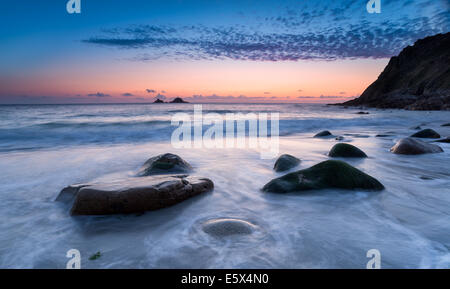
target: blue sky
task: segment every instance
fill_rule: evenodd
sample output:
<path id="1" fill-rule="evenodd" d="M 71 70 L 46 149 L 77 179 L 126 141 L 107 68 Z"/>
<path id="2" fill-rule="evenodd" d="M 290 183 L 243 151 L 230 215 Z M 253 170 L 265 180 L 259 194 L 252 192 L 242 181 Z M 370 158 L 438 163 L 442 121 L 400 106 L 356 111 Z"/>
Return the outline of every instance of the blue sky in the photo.
<path id="1" fill-rule="evenodd" d="M 320 61 L 335 62 L 351 60 L 378 59 L 385 60 L 398 53 L 404 47 L 423 37 L 450 31 L 450 0 L 409 0 L 405 1 L 381 0 L 381 14 L 369 14 L 366 10 L 366 0 L 332 1 L 213 1 L 145 1 L 133 0 L 129 1 L 81 0 L 82 14 L 68 14 L 65 8 L 67 0 L 51 1 L 2 1 L 2 15 L 0 29 L 0 63 L 0 85 L 9 87 L 0 90 L 0 96 L 9 100 L 15 97 L 38 95 L 86 95 L 115 94 L 102 92 L 109 87 L 99 81 L 98 91 L 84 92 L 82 79 L 75 85 L 71 85 L 60 75 L 61 67 L 66 67 L 67 77 L 79 77 L 73 71 L 81 70 L 98 72 L 98 67 L 108 67 L 112 71 L 121 67 L 134 76 L 144 63 L 149 77 L 166 68 L 170 62 L 176 61 L 180 63 L 179 69 L 208 65 L 217 66 L 211 71 L 217 71 L 223 65 L 234 61 L 238 67 L 254 65 L 241 62 L 289 62 Z M 185 82 L 174 79 L 177 94 L 183 91 L 183 96 L 201 93 L 201 83 L 185 92 L 180 86 Z M 125 87 L 125 79 L 122 89 L 146 92 L 144 87 Z M 61 87 L 53 87 L 47 83 L 52 80 L 62 82 Z M 379 73 L 379 65 L 374 62 L 367 67 Z M 20 89 L 13 87 L 18 83 L 24 84 Z M 157 82 L 150 81 L 149 85 L 158 86 Z M 219 84 L 225 94 L 225 84 Z M 282 94 L 286 94 L 287 89 L 281 88 Z M 250 93 L 250 89 L 245 87 L 244 92 Z M 310 94 L 317 96 L 318 91 Z M 155 67 L 154 72 L 148 67 Z M 258 94 L 252 90 L 252 95 Z"/>

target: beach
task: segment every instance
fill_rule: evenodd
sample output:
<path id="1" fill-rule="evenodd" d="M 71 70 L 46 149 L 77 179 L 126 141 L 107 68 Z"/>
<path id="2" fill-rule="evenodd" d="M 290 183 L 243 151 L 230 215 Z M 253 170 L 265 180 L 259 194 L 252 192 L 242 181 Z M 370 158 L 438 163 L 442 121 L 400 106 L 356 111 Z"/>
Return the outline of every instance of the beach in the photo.
<path id="1" fill-rule="evenodd" d="M 368 261 L 365 253 L 372 248 L 381 251 L 382 268 L 449 268 L 450 262 L 450 143 L 439 143 L 445 152 L 410 156 L 393 154 L 388 150 L 400 139 L 418 131 L 414 127 L 432 128 L 445 137 L 450 136 L 450 127 L 440 126 L 450 121 L 448 111 L 409 111 L 389 109 L 363 109 L 369 114 L 358 114 L 361 108 L 347 108 L 317 104 L 203 104 L 203 113 L 213 112 L 223 115 L 229 112 L 279 113 L 279 153 L 292 155 L 302 160 L 299 166 L 288 172 L 307 168 L 329 159 L 328 152 L 338 142 L 350 143 L 364 151 L 369 157 L 362 159 L 341 159 L 379 180 L 386 188 L 378 192 L 355 190 L 326 189 L 302 193 L 274 194 L 261 192 L 261 188 L 269 181 L 284 174 L 272 171 L 275 159 L 262 159 L 259 150 L 251 148 L 204 148 L 176 149 L 171 144 L 171 135 L 175 127 L 171 125 L 171 117 L 178 112 L 193 114 L 193 104 L 98 104 L 90 105 L 0 105 L 0 219 L 0 268 L 65 268 L 68 260 L 65 253 L 72 248 L 81 251 L 81 268 L 365 268 Z M 108 181 L 134 175 L 148 158 L 168 152 L 177 154 L 192 165 L 194 175 L 210 178 L 214 183 L 214 190 L 170 207 L 141 214 L 102 216 L 70 216 L 68 205 L 54 202 L 60 191 L 68 185 L 96 181 Z M 220 218 L 233 218 L 249 222 L 255 226 L 253 234 L 217 238 L 208 235 L 201 229 L 204 222 Z M 344 139 L 313 137 L 318 131 L 327 130 Z M 89 256 L 100 251 L 101 258 L 89 261 Z"/>

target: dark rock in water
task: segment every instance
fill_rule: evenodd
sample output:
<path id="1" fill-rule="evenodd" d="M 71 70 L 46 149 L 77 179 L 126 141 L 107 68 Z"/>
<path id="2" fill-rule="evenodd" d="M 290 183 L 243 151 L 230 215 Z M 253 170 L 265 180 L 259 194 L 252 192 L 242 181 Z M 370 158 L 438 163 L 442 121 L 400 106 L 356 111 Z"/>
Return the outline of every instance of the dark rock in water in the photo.
<path id="1" fill-rule="evenodd" d="M 411 137 L 424 138 L 440 138 L 440 135 L 438 133 L 431 129 L 424 129 L 412 135 L 411 136 Z"/>
<path id="2" fill-rule="evenodd" d="M 274 169 L 276 172 L 280 172 L 288 170 L 296 166 L 301 162 L 300 159 L 288 154 L 282 154 L 277 160 L 274 165 Z"/>
<path id="3" fill-rule="evenodd" d="M 62 190 L 56 201 L 65 201 L 74 200 L 71 212 L 72 215 L 97 215 L 120 214 L 138 213 L 150 210 L 155 210 L 167 207 L 173 205 L 196 195 L 213 190 L 214 185 L 212 181 L 205 178 L 201 178 L 182 176 L 152 176 L 148 177 L 139 177 L 113 181 L 108 183 L 96 183 L 70 186 Z"/>
<path id="4" fill-rule="evenodd" d="M 369 114 L 369 112 L 360 111 L 355 114 L 364 115 Z"/>
<path id="5" fill-rule="evenodd" d="M 444 123 L 446 124 L 442 124 L 441 126 L 446 127 L 446 126 L 450 126 L 450 123 Z"/>
<path id="6" fill-rule="evenodd" d="M 420 179 L 427 180 L 431 180 L 434 178 L 427 176 L 420 176 Z"/>
<path id="7" fill-rule="evenodd" d="M 344 137 L 342 136 L 338 136 L 334 139 L 340 141 L 344 139 Z"/>
<path id="8" fill-rule="evenodd" d="M 450 110 L 450 32 L 443 34 L 439 34 L 421 39 L 416 41 L 413 46 L 409 46 L 403 49 L 399 55 L 391 58 L 388 64 L 375 82 L 372 83 L 362 94 L 359 98 L 345 102 L 341 105 L 352 106 L 362 106 L 384 108 L 401 108 L 413 110 Z"/>
<path id="9" fill-rule="evenodd" d="M 164 103 L 164 101 L 160 99 L 156 99 L 153 103 Z"/>
<path id="10" fill-rule="evenodd" d="M 443 152 L 442 148 L 437 145 L 432 144 L 424 142 L 420 140 L 408 137 L 409 138 L 404 138 L 398 141 L 390 150 L 392 152 L 396 154 L 400 154 L 413 155 L 431 153 L 438 153 Z"/>
<path id="11" fill-rule="evenodd" d="M 385 134 L 379 134 L 375 135 L 375 137 L 390 137 L 393 135 Z"/>
<path id="12" fill-rule="evenodd" d="M 356 147 L 352 145 L 345 143 L 339 143 L 335 145 L 334 145 L 330 151 L 328 155 L 331 157 L 345 157 L 362 158 L 366 158 L 367 156 L 363 151 Z"/>
<path id="13" fill-rule="evenodd" d="M 450 143 L 450 137 L 446 137 L 448 138 L 438 139 L 440 140 L 436 140 L 433 142 L 449 143 Z"/>
<path id="14" fill-rule="evenodd" d="M 178 97 L 176 98 L 169 103 L 188 103 L 188 102 L 183 100 L 182 98 Z"/>
<path id="15" fill-rule="evenodd" d="M 316 138 L 321 137 L 327 137 L 332 136 L 331 132 L 327 130 L 323 131 L 320 132 L 313 136 Z"/>
<path id="16" fill-rule="evenodd" d="M 256 226 L 247 221 L 236 219 L 232 219 L 225 218 L 219 219 L 210 220 L 206 222 L 201 226 L 204 232 L 215 237 L 224 237 L 232 235 L 245 235 L 252 234 L 256 228 Z"/>
<path id="17" fill-rule="evenodd" d="M 343 135 L 348 136 L 350 136 L 358 138 L 368 138 L 371 136 L 367 135 L 361 134 L 348 133 Z"/>
<path id="18" fill-rule="evenodd" d="M 412 129 L 417 130 L 421 130 L 422 129 L 421 126 L 415 126 L 417 127 L 413 127 Z"/>
<path id="19" fill-rule="evenodd" d="M 315 165 L 309 168 L 288 174 L 278 178 L 274 179 L 265 185 L 262 190 L 266 192 L 279 193 L 286 193 L 290 192 L 310 190 L 332 188 L 347 189 L 382 190 L 385 188 L 379 181 L 350 165 L 342 161 L 332 160 L 328 160 Z"/>
<path id="20" fill-rule="evenodd" d="M 179 173 L 183 173 L 190 172 L 192 169 L 191 165 L 185 161 L 177 155 L 168 153 L 153 157 L 146 161 L 137 174 L 140 176 L 146 176 L 158 174 Z"/>

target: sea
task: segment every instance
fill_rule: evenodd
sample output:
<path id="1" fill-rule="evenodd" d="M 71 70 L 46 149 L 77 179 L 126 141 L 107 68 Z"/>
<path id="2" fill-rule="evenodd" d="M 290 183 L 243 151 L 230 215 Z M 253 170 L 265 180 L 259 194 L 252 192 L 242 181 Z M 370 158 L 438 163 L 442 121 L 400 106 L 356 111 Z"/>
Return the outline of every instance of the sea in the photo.
<path id="1" fill-rule="evenodd" d="M 171 136 L 176 128 L 171 119 L 178 113 L 193 115 L 194 104 L 73 104 L 69 105 L 0 105 L 0 268 L 66 268 L 69 259 L 67 252 L 72 249 L 80 251 L 82 268 L 365 268 L 371 260 L 369 249 L 379 252 L 381 268 L 450 268 L 450 143 L 439 143 L 444 153 L 409 156 L 392 154 L 389 150 L 398 140 L 417 132 L 417 126 L 434 129 L 444 137 L 450 136 L 450 127 L 440 126 L 450 121 L 450 111 L 417 111 L 364 109 L 369 114 L 357 114 L 363 109 L 317 104 L 202 104 L 203 113 L 227 114 L 239 112 L 243 114 L 279 113 L 279 154 L 290 154 L 301 159 L 300 165 L 292 170 L 304 169 L 330 158 L 327 154 L 335 143 L 344 142 L 355 145 L 369 156 L 364 159 L 341 159 L 379 180 L 386 188 L 381 192 L 351 191 L 332 189 L 284 194 L 262 193 L 261 188 L 272 179 L 284 175 L 273 170 L 275 158 L 262 158 L 258 147 L 203 147 L 181 148 L 173 146 Z M 138 214 L 103 216 L 70 216 L 70 205 L 54 201 L 62 189 L 70 184 L 113 180 L 134 175 L 146 160 L 153 156 L 168 152 L 177 154 L 194 166 L 192 175 L 210 178 L 215 184 L 214 190 L 165 209 Z M 252 223 L 256 228 L 253 234 L 222 237 L 208 235 L 202 229 L 202 223 L 219 218 L 232 218 Z M 318 131 L 327 130 L 343 139 L 313 137 Z M 89 257 L 100 251 L 102 256 L 92 261 Z"/>

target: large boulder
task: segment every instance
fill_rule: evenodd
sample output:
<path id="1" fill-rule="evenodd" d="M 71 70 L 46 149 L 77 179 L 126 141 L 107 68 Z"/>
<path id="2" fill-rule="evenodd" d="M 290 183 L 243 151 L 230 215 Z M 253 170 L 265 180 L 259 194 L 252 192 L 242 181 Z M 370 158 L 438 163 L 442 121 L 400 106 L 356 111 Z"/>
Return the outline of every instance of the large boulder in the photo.
<path id="1" fill-rule="evenodd" d="M 435 131 L 431 129 L 425 129 L 411 135 L 411 137 L 422 138 L 440 138 L 440 135 Z"/>
<path id="2" fill-rule="evenodd" d="M 392 152 L 396 154 L 415 155 L 419 154 L 434 153 L 438 153 L 443 152 L 442 148 L 437 145 L 424 142 L 420 140 L 407 137 L 409 138 L 404 138 L 398 141 L 390 150 Z"/>
<path id="3" fill-rule="evenodd" d="M 314 135 L 314 138 L 325 137 L 331 137 L 333 136 L 331 132 L 327 130 L 323 131 L 322 131 Z"/>
<path id="4" fill-rule="evenodd" d="M 367 156 L 363 151 L 356 147 L 352 145 L 345 143 L 338 143 L 333 146 L 328 155 L 331 157 L 341 157 L 362 158 L 366 158 Z"/>
<path id="5" fill-rule="evenodd" d="M 266 192 L 279 193 L 297 192 L 301 191 L 323 189 L 330 188 L 351 189 L 375 190 L 373 191 L 383 190 L 384 186 L 377 180 L 352 166 L 342 161 L 334 160 L 328 160 L 315 165 L 307 169 L 297 171 L 272 180 L 264 186 L 262 190 Z"/>
<path id="6" fill-rule="evenodd" d="M 62 190 L 56 201 L 73 201 L 71 212 L 72 215 L 99 215 L 118 214 L 139 213 L 150 210 L 155 210 L 167 207 L 173 205 L 196 195 L 213 190 L 214 185 L 212 181 L 208 179 L 180 175 L 176 176 L 161 176 L 139 177 L 113 181 L 114 182 L 83 184 L 70 186 Z"/>
<path id="7" fill-rule="evenodd" d="M 148 159 L 140 169 L 137 176 L 146 176 L 160 174 L 185 173 L 190 172 L 192 169 L 191 165 L 177 155 L 169 153 L 165 153 L 167 154 L 162 154 Z"/>
<path id="8" fill-rule="evenodd" d="M 276 172 L 280 172 L 288 170 L 298 165 L 301 161 L 301 160 L 291 155 L 287 154 L 282 154 L 277 160 L 274 165 L 274 169 Z"/>

